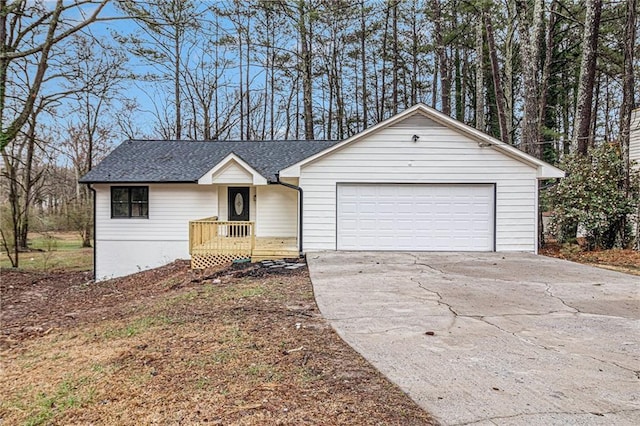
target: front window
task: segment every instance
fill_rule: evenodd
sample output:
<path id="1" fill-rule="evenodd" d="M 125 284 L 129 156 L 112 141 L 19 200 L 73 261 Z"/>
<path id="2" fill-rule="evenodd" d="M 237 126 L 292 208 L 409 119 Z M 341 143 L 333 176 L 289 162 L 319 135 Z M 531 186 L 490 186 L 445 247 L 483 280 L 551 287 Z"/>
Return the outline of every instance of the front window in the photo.
<path id="1" fill-rule="evenodd" d="M 132 187 L 111 187 L 111 218 L 148 218 L 148 186 L 134 186 Z"/>

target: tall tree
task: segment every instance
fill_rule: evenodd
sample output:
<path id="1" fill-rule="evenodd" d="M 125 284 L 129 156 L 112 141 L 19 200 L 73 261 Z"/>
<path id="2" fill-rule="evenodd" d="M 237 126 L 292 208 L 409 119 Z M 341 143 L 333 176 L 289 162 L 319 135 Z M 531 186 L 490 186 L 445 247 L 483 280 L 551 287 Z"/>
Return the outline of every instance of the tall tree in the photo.
<path id="1" fill-rule="evenodd" d="M 580 65 L 580 73 L 575 116 L 575 120 L 573 136 L 573 145 L 577 147 L 577 152 L 583 155 L 587 155 L 588 147 L 591 145 L 593 134 L 591 130 L 593 107 L 593 94 L 595 81 L 598 43 L 599 28 L 602 9 L 602 0 L 586 0 L 586 8 L 583 37 L 582 42 L 582 53 Z"/>
<path id="2" fill-rule="evenodd" d="M 509 131 L 507 125 L 507 120 L 505 108 L 505 97 L 501 77 L 492 21 L 491 16 L 488 10 L 485 7 L 482 12 L 482 20 L 486 32 L 487 44 L 491 66 L 491 71 L 493 83 L 500 134 L 500 140 L 504 142 L 509 142 Z"/>
<path id="3" fill-rule="evenodd" d="M 445 29 L 445 22 L 442 7 L 439 0 L 431 0 L 431 7 L 434 23 L 434 28 L 435 50 L 437 55 L 440 78 L 440 87 L 441 109 L 444 114 L 451 115 L 451 70 L 449 62 L 449 55 L 447 51 L 447 44 Z"/>
<path id="4" fill-rule="evenodd" d="M 524 102 L 522 124 L 522 135 L 521 146 L 524 151 L 539 158 L 540 152 L 538 143 L 540 126 L 538 119 L 538 96 L 539 84 L 538 80 L 539 64 L 540 40 L 543 26 L 544 0 L 534 0 L 533 10 L 530 19 L 527 13 L 529 9 L 527 2 L 523 0 L 518 0 L 518 25 L 520 36 L 520 46 L 523 84 L 524 88 Z"/>
<path id="5" fill-rule="evenodd" d="M 183 67 L 187 66 L 185 55 L 187 44 L 191 42 L 190 31 L 198 27 L 203 16 L 200 4 L 192 0 L 160 0 L 153 2 L 140 2 L 132 0 L 118 0 L 119 7 L 137 23 L 144 35 L 128 37 L 119 37 L 120 41 L 127 44 L 134 54 L 148 62 L 158 70 L 160 78 L 171 83 L 173 97 L 172 101 L 174 112 L 172 138 L 181 139 L 183 135 L 182 84 L 182 75 Z"/>
<path id="6" fill-rule="evenodd" d="M 630 163 L 629 165 L 629 148 L 631 125 L 631 114 L 636 102 L 634 89 L 635 85 L 634 60 L 634 56 L 636 47 L 637 19 L 637 0 L 626 0 L 626 14 L 624 36 L 621 48 L 623 52 L 623 77 L 622 86 L 623 94 L 622 103 L 620 107 L 620 134 L 619 139 L 623 154 L 624 162 L 627 170 L 626 185 L 628 188 L 629 184 Z"/>
<path id="7" fill-rule="evenodd" d="M 476 77 L 475 82 L 476 86 L 475 121 L 475 127 L 479 130 L 484 132 L 486 127 L 485 120 L 485 107 L 484 103 L 485 99 L 484 91 L 485 87 L 484 82 L 484 33 L 483 20 L 478 18 L 475 28 L 476 44 L 475 48 L 476 52 Z"/>
<path id="8" fill-rule="evenodd" d="M 297 25 L 299 40 L 299 66 L 301 74 L 303 98 L 304 134 L 306 140 L 315 140 L 313 105 L 312 101 L 313 95 L 313 53 L 312 41 L 313 39 L 312 25 L 315 19 L 312 15 L 313 11 L 310 4 L 304 0 L 298 0 L 297 7 Z"/>

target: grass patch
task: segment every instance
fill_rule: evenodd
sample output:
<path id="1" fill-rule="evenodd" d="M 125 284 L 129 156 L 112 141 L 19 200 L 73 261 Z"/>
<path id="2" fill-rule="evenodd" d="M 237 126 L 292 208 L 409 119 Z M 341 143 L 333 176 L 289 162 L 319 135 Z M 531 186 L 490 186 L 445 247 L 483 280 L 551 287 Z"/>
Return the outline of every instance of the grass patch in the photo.
<path id="1" fill-rule="evenodd" d="M 159 316 L 155 317 L 144 317 L 136 319 L 126 325 L 111 329 L 105 330 L 102 335 L 105 339 L 128 338 L 136 336 L 142 333 L 146 332 L 155 327 L 171 323 L 171 320 L 165 316 Z"/>
<path id="2" fill-rule="evenodd" d="M 39 391 L 32 397 L 32 403 L 29 403 L 28 394 L 33 392 L 34 389 L 32 385 L 17 394 L 23 397 L 2 405 L 8 411 L 21 411 L 27 414 L 22 423 L 24 426 L 34 426 L 46 424 L 51 424 L 56 417 L 62 415 L 68 410 L 75 408 L 80 408 L 91 402 L 94 396 L 94 391 L 88 377 L 82 377 L 78 378 L 70 378 L 63 381 L 50 391 Z"/>
<path id="3" fill-rule="evenodd" d="M 82 242 L 79 236 L 74 233 L 56 233 L 47 235 L 39 234 L 35 234 L 29 240 L 29 247 L 31 251 L 19 253 L 19 270 L 45 272 L 54 270 L 83 271 L 91 270 L 93 267 L 93 248 L 82 248 Z M 11 268 L 11 263 L 7 254 L 3 251 L 0 256 L 0 267 L 5 268 Z"/>
<path id="4" fill-rule="evenodd" d="M 238 283 L 238 285 L 228 289 L 223 293 L 218 295 L 222 300 L 227 301 L 256 298 L 264 296 L 267 296 L 267 291 L 265 287 L 261 284 L 257 284 L 253 282 L 248 282 L 244 282 Z"/>

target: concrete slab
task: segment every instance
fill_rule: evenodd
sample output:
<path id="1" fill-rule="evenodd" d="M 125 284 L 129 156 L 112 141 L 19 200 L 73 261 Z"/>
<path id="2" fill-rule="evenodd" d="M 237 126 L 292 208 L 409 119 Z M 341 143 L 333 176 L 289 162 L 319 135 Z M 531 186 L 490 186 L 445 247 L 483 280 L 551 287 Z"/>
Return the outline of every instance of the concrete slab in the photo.
<path id="1" fill-rule="evenodd" d="M 441 422 L 448 425 L 566 425 L 640 425 L 640 281 L 637 277 L 530 254 L 478 253 L 401 253 L 322 252 L 306 254 L 318 307 L 342 338 Z"/>

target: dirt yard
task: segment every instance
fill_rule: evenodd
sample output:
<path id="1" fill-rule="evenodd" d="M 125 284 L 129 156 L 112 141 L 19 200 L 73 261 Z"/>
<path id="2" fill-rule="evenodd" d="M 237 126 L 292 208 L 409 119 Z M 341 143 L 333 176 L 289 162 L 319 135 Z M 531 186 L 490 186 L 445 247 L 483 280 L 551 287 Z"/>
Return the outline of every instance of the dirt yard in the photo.
<path id="1" fill-rule="evenodd" d="M 540 254 L 598 267 L 617 271 L 635 275 L 640 275 L 640 252 L 627 249 L 619 249 L 588 251 L 582 251 L 578 245 L 569 245 L 563 246 L 552 242 L 547 244 L 540 250 Z"/>
<path id="2" fill-rule="evenodd" d="M 306 267 L 297 270 L 269 269 L 251 265 L 199 273 L 190 271 L 186 262 L 175 262 L 165 267 L 93 285 L 87 272 L 34 273 L 3 271 L 0 286 L 2 299 L 0 344 L 3 372 L 0 376 L 0 424 L 266 424 L 381 424 L 414 425 L 435 424 L 429 416 L 343 342 L 321 317 L 315 304 Z"/>

